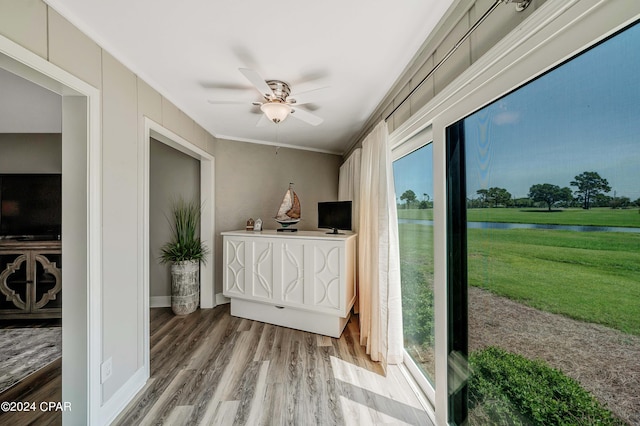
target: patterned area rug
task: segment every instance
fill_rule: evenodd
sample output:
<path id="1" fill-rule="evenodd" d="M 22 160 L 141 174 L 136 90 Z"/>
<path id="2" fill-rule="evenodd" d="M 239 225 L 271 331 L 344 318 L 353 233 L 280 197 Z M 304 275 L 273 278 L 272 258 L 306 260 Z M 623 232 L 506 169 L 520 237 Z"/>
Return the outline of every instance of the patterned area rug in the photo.
<path id="1" fill-rule="evenodd" d="M 61 327 L 54 327 L 50 328 L 30 328 L 0 329 L 0 394 L 32 373 L 42 368 L 60 357 L 62 344 Z"/>

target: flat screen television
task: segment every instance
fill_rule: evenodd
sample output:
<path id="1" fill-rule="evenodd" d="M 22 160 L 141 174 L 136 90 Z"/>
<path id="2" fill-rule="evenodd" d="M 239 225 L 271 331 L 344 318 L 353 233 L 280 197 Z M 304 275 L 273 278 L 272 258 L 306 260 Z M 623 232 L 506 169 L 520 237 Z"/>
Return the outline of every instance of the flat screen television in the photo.
<path id="1" fill-rule="evenodd" d="M 59 238 L 61 231 L 61 174 L 0 174 L 0 236 L 4 238 L 27 239 L 39 239 L 46 240 Z"/>
<path id="2" fill-rule="evenodd" d="M 332 232 L 328 232 L 328 234 L 339 234 L 338 230 L 352 230 L 352 201 L 335 201 L 331 202 L 318 202 L 318 228 L 327 228 L 332 229 Z"/>

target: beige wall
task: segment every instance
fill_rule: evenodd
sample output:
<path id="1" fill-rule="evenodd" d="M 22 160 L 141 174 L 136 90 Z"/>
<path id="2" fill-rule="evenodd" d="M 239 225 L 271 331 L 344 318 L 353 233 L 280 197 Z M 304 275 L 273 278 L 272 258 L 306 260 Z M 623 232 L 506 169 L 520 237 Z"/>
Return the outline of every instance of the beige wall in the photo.
<path id="1" fill-rule="evenodd" d="M 142 259 L 141 186 L 142 175 L 139 162 L 145 115 L 206 151 L 213 143 L 213 137 L 104 50 L 44 3 L 37 0 L 0 0 L 0 34 L 101 90 L 102 100 L 102 189 L 103 223 L 102 328 L 103 338 L 101 343 L 103 361 L 111 357 L 113 361 L 113 375 L 103 386 L 102 399 L 106 403 L 143 366 L 142 329 Z"/>
<path id="2" fill-rule="evenodd" d="M 496 0 L 458 0 L 452 6 L 419 51 L 367 122 L 358 136 L 351 141 L 344 157 L 348 157 L 352 150 L 361 145 L 363 139 L 379 121 L 387 117 L 451 49 L 477 20 L 494 4 Z M 532 0 L 530 6 L 522 12 L 516 12 L 514 4 L 501 4 L 489 16 L 439 69 L 424 82 L 412 95 L 388 120 L 389 132 L 392 132 L 425 105 L 475 62 L 493 46 L 539 8 L 547 0 Z"/>
<path id="3" fill-rule="evenodd" d="M 316 202 L 336 199 L 339 156 L 281 148 L 277 156 L 275 147 L 228 141 L 218 141 L 178 108 L 44 3 L 38 0 L 0 0 L 0 34 L 99 89 L 102 100 L 102 238 L 102 361 L 112 357 L 113 371 L 111 378 L 102 385 L 102 402 L 106 403 L 119 391 L 125 388 L 130 378 L 143 367 L 142 300 L 143 255 L 142 250 L 142 181 L 144 177 L 141 166 L 144 117 L 148 117 L 190 142 L 215 156 L 216 232 L 241 228 L 248 217 L 262 217 L 267 228 L 275 228 L 275 222 L 271 219 L 289 182 L 294 182 L 302 203 L 303 220 L 300 229 L 314 229 L 316 225 Z M 216 292 L 222 292 L 220 263 L 222 253 L 219 235 L 216 242 Z"/>
<path id="4" fill-rule="evenodd" d="M 48 133 L 42 134 L 16 133 L 0 133 L 0 173 L 62 173 L 62 147 L 61 134 L 52 134 Z"/>
<path id="5" fill-rule="evenodd" d="M 216 202 L 216 293 L 222 292 L 222 242 L 219 233 L 223 231 L 244 229 L 247 220 L 261 218 L 265 229 L 275 229 L 280 226 L 273 220 L 290 182 L 294 183 L 294 190 L 300 199 L 302 218 L 296 228 L 303 230 L 317 230 L 317 202 L 337 200 L 339 166 L 341 162 L 341 156 L 269 146 L 218 139 L 216 145 L 216 173 L 215 180 Z"/>
<path id="6" fill-rule="evenodd" d="M 171 293 L 170 265 L 159 263 L 160 251 L 161 247 L 170 240 L 172 235 L 169 220 L 173 201 L 181 198 L 187 201 L 194 200 L 200 203 L 200 162 L 194 158 L 182 153 L 155 139 L 151 139 L 150 150 L 150 180 L 149 203 L 149 247 L 150 251 L 149 268 L 150 297 L 169 297 Z"/>

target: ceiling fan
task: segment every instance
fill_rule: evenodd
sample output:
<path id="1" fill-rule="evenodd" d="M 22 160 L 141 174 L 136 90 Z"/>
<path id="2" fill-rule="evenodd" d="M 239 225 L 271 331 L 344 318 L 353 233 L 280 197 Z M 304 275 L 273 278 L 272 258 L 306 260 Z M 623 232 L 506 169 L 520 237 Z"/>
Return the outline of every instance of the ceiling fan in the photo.
<path id="1" fill-rule="evenodd" d="M 264 115 L 258 123 L 258 126 L 263 125 L 264 121 L 270 121 L 277 124 L 283 121 L 290 115 L 306 123 L 316 126 L 322 123 L 323 119 L 299 107 L 302 103 L 298 103 L 294 98 L 290 98 L 291 91 L 290 87 L 286 82 L 278 80 L 264 80 L 256 71 L 246 68 L 239 68 L 239 70 L 260 93 L 264 97 L 264 102 L 251 102 L 252 105 L 259 106 Z M 247 102 L 208 100 L 212 104 L 244 104 Z"/>

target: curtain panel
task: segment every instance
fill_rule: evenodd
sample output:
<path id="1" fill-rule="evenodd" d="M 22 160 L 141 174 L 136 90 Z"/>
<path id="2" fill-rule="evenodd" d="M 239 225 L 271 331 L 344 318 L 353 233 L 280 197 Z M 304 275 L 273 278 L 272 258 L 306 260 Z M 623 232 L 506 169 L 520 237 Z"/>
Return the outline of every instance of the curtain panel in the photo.
<path id="1" fill-rule="evenodd" d="M 352 231 L 358 232 L 359 216 L 359 201 L 361 162 L 361 148 L 356 148 L 341 166 L 339 172 L 339 178 L 338 201 L 352 201 Z M 356 274 L 356 298 L 354 306 L 354 312 L 359 315 L 359 293 L 358 274 Z M 358 262 L 356 258 L 356 271 Z"/>
<path id="2" fill-rule="evenodd" d="M 358 248 L 360 342 L 374 361 L 380 361 L 385 371 L 388 363 L 394 364 L 401 363 L 403 359 L 403 344 L 397 216 L 390 147 L 388 143 L 388 131 L 386 122 L 381 121 L 365 139 L 362 147 L 359 200 L 360 204 Z"/>
<path id="3" fill-rule="evenodd" d="M 359 217 L 359 195 L 360 185 L 361 157 L 362 149 L 357 147 L 342 165 L 339 172 L 339 178 L 338 201 L 352 201 L 353 209 L 353 221 L 352 225 L 354 233 L 358 231 Z"/>

